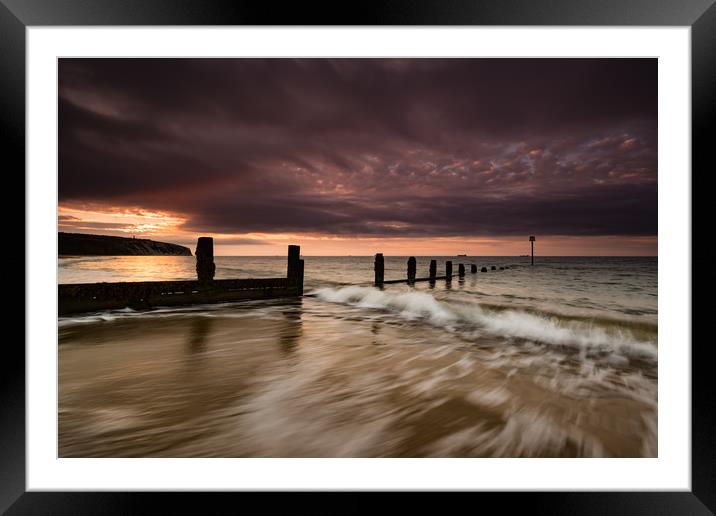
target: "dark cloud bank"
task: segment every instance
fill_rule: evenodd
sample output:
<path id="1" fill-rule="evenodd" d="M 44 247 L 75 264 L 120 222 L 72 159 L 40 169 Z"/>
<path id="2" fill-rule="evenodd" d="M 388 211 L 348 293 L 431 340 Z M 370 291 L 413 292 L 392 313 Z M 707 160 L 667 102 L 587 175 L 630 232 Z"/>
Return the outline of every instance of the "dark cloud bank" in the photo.
<path id="1" fill-rule="evenodd" d="M 118 59 L 61 59 L 59 69 L 59 202 L 72 205 L 140 206 L 147 209 L 176 211 L 187 217 L 185 229 L 204 232 L 315 232 L 342 235 L 463 235 L 655 235 L 657 231 L 657 63 L 655 59 L 421 59 L 406 60 Z"/>

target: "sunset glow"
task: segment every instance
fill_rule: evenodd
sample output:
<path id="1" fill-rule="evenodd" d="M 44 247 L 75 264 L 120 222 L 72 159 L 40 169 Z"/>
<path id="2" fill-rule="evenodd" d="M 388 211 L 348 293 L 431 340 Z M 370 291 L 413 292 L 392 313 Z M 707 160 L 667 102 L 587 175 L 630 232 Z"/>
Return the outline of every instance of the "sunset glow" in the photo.
<path id="1" fill-rule="evenodd" d="M 57 340 L 57 457 L 147 457 L 526 458 L 653 458 L 659 456 L 659 393 L 662 349 L 685 346 L 659 330 L 661 304 L 659 268 L 671 257 L 658 257 L 657 58 L 572 58 L 353 59 L 75 58 L 59 60 L 57 298 L 51 293 Z"/>
<path id="2" fill-rule="evenodd" d="M 529 253 L 529 243 L 526 238 L 514 237 L 394 237 L 387 239 L 371 237 L 348 237 L 316 234 L 276 233 L 214 234 L 216 255 L 239 256 L 284 255 L 288 244 L 299 242 L 311 253 L 303 253 L 312 256 L 372 255 L 376 252 L 398 256 L 416 255 L 421 256 L 467 254 L 473 256 L 509 256 Z M 59 231 L 128 236 L 178 243 L 193 248 L 200 233 L 182 231 L 182 225 L 186 219 L 175 215 L 131 209 L 117 209 L 106 211 L 93 211 L 61 207 L 59 211 Z M 594 237 L 560 236 L 549 236 L 540 239 L 537 244 L 538 254 L 552 256 L 605 255 L 605 249 L 614 252 L 613 256 L 629 256 L 652 255 L 656 253 L 657 237 L 598 236 Z"/>

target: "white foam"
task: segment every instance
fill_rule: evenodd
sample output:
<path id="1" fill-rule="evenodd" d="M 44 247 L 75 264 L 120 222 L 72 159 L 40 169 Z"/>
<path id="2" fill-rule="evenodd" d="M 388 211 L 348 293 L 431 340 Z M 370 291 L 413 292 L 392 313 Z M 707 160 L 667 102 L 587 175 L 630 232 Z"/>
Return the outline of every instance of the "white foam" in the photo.
<path id="1" fill-rule="evenodd" d="M 315 290 L 311 294 L 324 301 L 347 304 L 364 308 L 381 309 L 393 312 L 406 319 L 422 318 L 434 325 L 448 327 L 456 323 L 471 325 L 481 331 L 496 336 L 521 339 L 552 345 L 580 347 L 586 353 L 618 354 L 626 357 L 650 360 L 656 360 L 658 352 L 655 342 L 637 340 L 629 330 L 600 327 L 591 323 L 537 315 L 519 310 L 492 311 L 484 309 L 477 303 L 461 304 L 439 301 L 430 293 L 414 291 L 408 292 L 390 292 L 363 286 L 350 286 L 341 288 L 323 288 Z"/>
<path id="2" fill-rule="evenodd" d="M 357 286 L 349 286 L 341 288 L 324 288 L 318 289 L 312 293 L 320 299 L 336 303 L 345 303 L 365 308 L 384 309 L 389 309 L 400 312 L 402 316 L 408 319 L 425 318 L 437 324 L 450 322 L 457 319 L 456 315 L 447 309 L 430 294 L 421 292 L 412 292 L 390 293 L 373 288 Z"/>

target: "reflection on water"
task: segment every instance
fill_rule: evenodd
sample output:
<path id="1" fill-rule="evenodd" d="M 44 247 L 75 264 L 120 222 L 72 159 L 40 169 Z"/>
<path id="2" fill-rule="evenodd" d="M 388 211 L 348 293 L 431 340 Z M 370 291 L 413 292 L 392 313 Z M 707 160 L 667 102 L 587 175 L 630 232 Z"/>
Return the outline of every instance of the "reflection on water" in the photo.
<path id="1" fill-rule="evenodd" d="M 207 342 L 207 338 L 211 329 L 212 323 L 212 319 L 208 318 L 196 318 L 192 320 L 189 333 L 188 344 L 188 349 L 191 355 L 205 350 Z"/>
<path id="2" fill-rule="evenodd" d="M 302 324 L 302 313 L 303 299 L 299 299 L 285 302 L 285 307 L 281 310 L 285 323 L 283 327 L 280 331 L 280 342 L 282 351 L 287 355 L 291 354 L 297 348 L 300 339 L 303 333 Z"/>

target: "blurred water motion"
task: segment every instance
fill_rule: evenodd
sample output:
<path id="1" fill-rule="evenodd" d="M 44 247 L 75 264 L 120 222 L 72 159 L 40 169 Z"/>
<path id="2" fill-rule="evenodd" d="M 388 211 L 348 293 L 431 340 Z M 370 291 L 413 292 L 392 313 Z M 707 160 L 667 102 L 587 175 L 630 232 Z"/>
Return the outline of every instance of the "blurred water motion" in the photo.
<path id="1" fill-rule="evenodd" d="M 531 269 L 517 258 L 476 259 L 478 264 L 511 265 L 508 270 L 453 279 L 452 285 L 390 286 L 381 291 L 366 284 L 372 277 L 372 258 L 306 258 L 307 296 L 302 299 L 253 302 L 136 312 L 124 310 L 64 318 L 59 320 L 59 456 L 176 457 L 578 457 L 654 457 L 657 453 L 657 376 L 656 259 L 556 259 Z M 129 275 L 137 279 L 178 279 L 193 272 L 191 257 L 78 258 L 60 261 L 60 281 L 116 281 Z M 271 276 L 284 271 L 286 258 L 217 258 L 217 277 Z M 405 260 L 386 258 L 386 279 L 400 276 Z M 418 270 L 427 269 L 427 258 L 418 258 Z M 158 276 L 142 277 L 147 269 Z"/>

